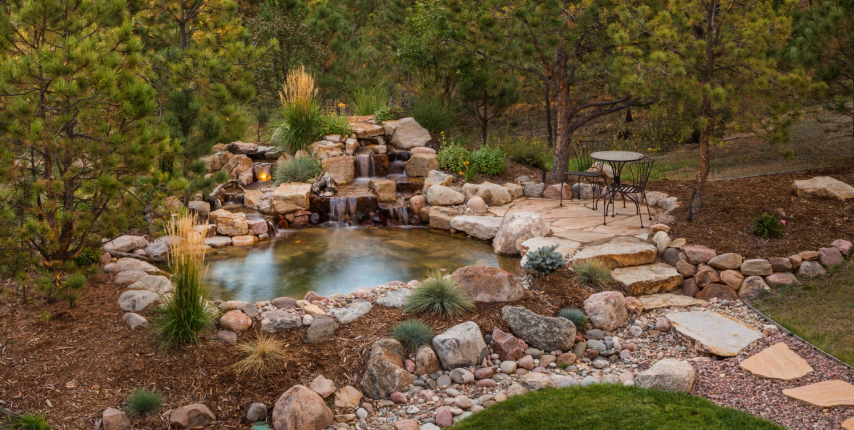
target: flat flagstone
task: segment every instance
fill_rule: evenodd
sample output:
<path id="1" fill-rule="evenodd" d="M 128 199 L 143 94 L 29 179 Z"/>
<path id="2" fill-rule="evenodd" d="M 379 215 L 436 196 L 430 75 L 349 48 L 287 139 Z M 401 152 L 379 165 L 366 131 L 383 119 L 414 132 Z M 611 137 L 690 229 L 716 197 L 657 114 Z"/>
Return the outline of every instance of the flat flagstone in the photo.
<path id="1" fill-rule="evenodd" d="M 845 430 L 854 430 L 854 417 L 851 417 L 843 422 L 841 427 Z"/>
<path id="2" fill-rule="evenodd" d="M 666 292 L 671 291 L 676 288 L 682 283 L 683 277 L 679 274 L 675 268 L 665 263 L 653 263 L 655 264 L 627 267 L 621 267 L 613 269 L 611 274 L 613 279 L 622 284 L 629 295 L 636 296 L 661 292 Z"/>
<path id="3" fill-rule="evenodd" d="M 744 348 L 754 341 L 762 337 L 761 333 L 738 321 L 712 311 L 689 311 L 691 312 L 668 313 L 666 317 L 680 334 L 693 340 L 711 353 L 719 356 L 728 357 L 735 356 Z"/>
<path id="4" fill-rule="evenodd" d="M 670 293 L 645 295 L 638 298 L 641 302 L 644 310 L 668 307 L 677 307 L 700 306 L 709 303 L 703 300 L 683 295 L 679 295 Z"/>
<path id="5" fill-rule="evenodd" d="M 840 380 L 830 380 L 791 389 L 783 389 L 783 394 L 791 398 L 805 402 L 819 407 L 826 408 L 838 406 L 854 406 L 854 386 L 847 382 Z"/>
<path id="6" fill-rule="evenodd" d="M 614 235 L 610 234 L 594 232 L 589 232 L 581 230 L 567 230 L 553 233 L 554 236 L 572 240 L 579 242 L 583 244 L 597 241 L 614 237 Z"/>
<path id="7" fill-rule="evenodd" d="M 788 380 L 796 379 L 806 375 L 815 370 L 802 358 L 795 353 L 784 342 L 779 342 L 752 356 L 742 361 L 739 366 L 757 376 L 773 379 Z"/>

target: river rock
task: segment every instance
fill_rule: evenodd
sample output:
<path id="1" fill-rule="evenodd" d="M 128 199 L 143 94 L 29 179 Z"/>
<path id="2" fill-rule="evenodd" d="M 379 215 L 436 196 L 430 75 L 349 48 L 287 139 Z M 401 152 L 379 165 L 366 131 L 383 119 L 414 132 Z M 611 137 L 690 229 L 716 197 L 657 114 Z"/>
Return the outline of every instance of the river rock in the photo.
<path id="1" fill-rule="evenodd" d="M 832 242 L 831 245 L 839 250 L 843 256 L 848 257 L 851 253 L 854 246 L 851 241 L 846 240 L 842 239 L 837 239 Z"/>
<path id="2" fill-rule="evenodd" d="M 318 375 L 318 376 L 314 378 L 308 388 L 315 392 L 323 398 L 326 398 L 332 395 L 338 389 L 333 381 L 326 378 L 322 375 Z"/>
<path id="3" fill-rule="evenodd" d="M 689 262 L 693 264 L 706 264 L 713 258 L 716 256 L 716 252 L 712 249 L 702 245 L 686 245 L 681 247 L 682 252 L 684 252 L 687 257 Z"/>
<path id="4" fill-rule="evenodd" d="M 306 333 L 306 342 L 309 344 L 316 344 L 324 342 L 332 338 L 335 332 L 339 328 L 339 324 L 335 319 L 324 316 L 316 316 Z"/>
<path id="5" fill-rule="evenodd" d="M 647 265 L 615 268 L 611 274 L 612 278 L 624 286 L 628 294 L 636 296 L 661 292 L 669 292 L 675 289 L 682 283 L 683 277 L 678 271 L 668 264 L 662 263 L 655 263 Z"/>
<path id="6" fill-rule="evenodd" d="M 520 279 L 514 275 L 498 268 L 486 266 L 465 266 L 453 272 L 452 277 L 474 302 L 504 302 L 520 300 L 525 297 L 525 289 Z"/>
<path id="7" fill-rule="evenodd" d="M 525 241 L 534 237 L 539 237 L 548 235 L 551 231 L 549 223 L 542 218 L 540 214 L 528 212 L 517 212 L 505 216 L 493 241 L 493 248 L 496 253 L 504 255 L 519 255 L 521 244 Z"/>
<path id="8" fill-rule="evenodd" d="M 236 333 L 240 333 L 252 326 L 252 320 L 243 312 L 239 310 L 232 310 L 227 312 L 220 319 L 220 325 L 223 329 L 231 331 Z"/>
<path id="9" fill-rule="evenodd" d="M 356 320 L 370 311 L 373 305 L 369 302 L 361 299 L 357 299 L 351 303 L 346 307 L 334 309 L 331 314 L 343 324 L 348 324 Z"/>
<path id="10" fill-rule="evenodd" d="M 770 289 L 761 276 L 748 276 L 742 283 L 738 291 L 738 296 L 739 298 L 748 300 L 757 298 L 767 290 L 771 290 Z"/>
<path id="11" fill-rule="evenodd" d="M 522 386 L 531 391 L 539 390 L 545 388 L 554 388 L 555 384 L 550 375 L 538 372 L 531 372 L 519 378 L 519 381 Z"/>
<path id="12" fill-rule="evenodd" d="M 433 348 L 443 368 L 448 370 L 463 367 L 478 365 L 483 359 L 489 355 L 489 350 L 476 323 L 470 321 L 455 325 L 432 339 Z"/>
<path id="13" fill-rule="evenodd" d="M 802 281 L 807 281 L 820 276 L 826 273 L 825 269 L 821 265 L 818 261 L 804 261 L 799 267 L 797 273 L 797 278 Z"/>
<path id="14" fill-rule="evenodd" d="M 695 371 L 689 362 L 667 358 L 660 361 L 647 370 L 639 374 L 634 380 L 634 384 L 641 388 L 690 393 L 695 379 Z"/>
<path id="15" fill-rule="evenodd" d="M 398 341 L 391 339 L 382 339 L 375 342 L 372 346 L 366 369 L 360 383 L 361 391 L 368 397 L 379 400 L 388 398 L 394 392 L 398 391 L 402 392 L 408 390 L 408 385 L 415 381 L 415 377 L 404 369 L 403 364 L 404 349 Z"/>
<path id="16" fill-rule="evenodd" d="M 159 295 L 150 291 L 140 290 L 129 290 L 122 293 L 118 301 L 119 304 L 122 310 L 129 312 L 137 312 L 142 310 L 159 300 Z"/>
<path id="17" fill-rule="evenodd" d="M 424 128 L 413 118 L 408 117 L 397 120 L 389 120 L 382 123 L 383 130 L 392 145 L 400 149 L 407 150 L 419 147 L 424 147 L 431 139 L 430 133 Z"/>
<path id="18" fill-rule="evenodd" d="M 281 395 L 275 404 L 272 413 L 272 425 L 275 430 L 321 430 L 332 424 L 334 417 L 333 413 L 326 404 L 321 396 L 303 385 L 295 385 Z"/>
<path id="19" fill-rule="evenodd" d="M 574 343 L 576 331 L 575 325 L 570 321 L 564 318 L 550 317 L 536 314 L 523 307 L 511 306 L 504 306 L 502 310 L 502 317 L 508 324 L 512 333 L 520 338 L 530 345 L 538 349 L 546 351 L 565 351 L 571 349 Z"/>
<path id="20" fill-rule="evenodd" d="M 424 375 L 435 374 L 441 369 L 439 360 L 432 348 L 426 345 L 423 345 L 417 350 L 415 363 L 416 365 L 414 374 L 419 375 Z"/>
<path id="21" fill-rule="evenodd" d="M 124 285 L 131 284 L 137 281 L 141 278 L 149 275 L 145 272 L 140 270 L 130 270 L 117 273 L 113 283 L 120 285 Z"/>
<path id="22" fill-rule="evenodd" d="M 619 238 L 600 245 L 588 246 L 577 252 L 573 258 L 573 265 L 584 261 L 597 259 L 601 261 L 610 268 L 624 267 L 644 265 L 653 263 L 655 259 L 657 251 L 656 246 L 639 241 L 626 241 Z"/>
<path id="23" fill-rule="evenodd" d="M 260 315 L 261 321 L 261 330 L 264 332 L 272 333 L 288 329 L 302 327 L 302 319 L 300 315 L 294 311 L 282 310 L 263 311 Z"/>
<path id="24" fill-rule="evenodd" d="M 412 294 L 412 290 L 408 288 L 399 288 L 395 290 L 386 291 L 385 296 L 379 297 L 376 299 L 377 304 L 388 307 L 403 308 L 406 304 L 408 297 Z"/>
<path id="25" fill-rule="evenodd" d="M 572 188 L 569 184 L 553 184 L 547 187 L 546 187 L 543 194 L 543 198 L 555 200 L 561 199 L 561 193 L 563 200 L 567 200 L 571 199 L 573 195 Z"/>
<path id="26" fill-rule="evenodd" d="M 111 263 L 104 266 L 103 271 L 106 273 L 118 273 L 131 270 L 138 271 L 142 271 L 151 274 L 161 272 L 158 268 L 150 263 L 130 257 L 124 257 L 118 259 L 115 263 Z"/>
<path id="27" fill-rule="evenodd" d="M 164 294 L 172 290 L 173 286 L 169 279 L 164 276 L 154 275 L 147 275 L 140 278 L 135 282 L 127 287 L 131 290 L 144 290 L 152 292 L 156 294 Z"/>
<path id="28" fill-rule="evenodd" d="M 854 197 L 854 187 L 831 177 L 822 176 L 806 180 L 800 180 L 794 181 L 793 187 L 796 195 L 800 197 L 832 199 L 843 201 Z"/>
<path id="29" fill-rule="evenodd" d="M 821 265 L 827 268 L 831 268 L 844 262 L 844 258 L 842 254 L 838 248 L 834 247 L 827 248 L 819 248 L 820 256 L 818 261 Z"/>
<path id="30" fill-rule="evenodd" d="M 542 198 L 546 187 L 547 186 L 543 183 L 526 182 L 528 183 L 523 184 L 524 188 L 523 190 L 524 196 L 528 197 L 537 198 Z"/>
<path id="31" fill-rule="evenodd" d="M 619 327 L 623 326 L 629 320 L 624 297 L 622 293 L 615 291 L 606 291 L 591 295 L 584 301 L 584 310 L 594 327 L 607 331 L 612 331 Z"/>
<path id="32" fill-rule="evenodd" d="M 457 192 L 450 188 L 440 185 L 433 185 L 428 190 L 426 195 L 427 203 L 434 207 L 439 206 L 445 206 L 458 205 L 465 202 L 465 196 L 461 193 Z"/>
<path id="33" fill-rule="evenodd" d="M 123 315 L 123 321 L 128 325 L 131 330 L 133 330 L 139 327 L 147 327 L 148 323 L 147 319 L 135 313 L 128 312 Z"/>
<path id="34" fill-rule="evenodd" d="M 701 264 L 695 274 L 694 278 L 697 284 L 701 289 L 708 285 L 713 283 L 717 283 L 721 281 L 719 273 L 715 269 L 710 266 L 705 265 Z"/>
<path id="35" fill-rule="evenodd" d="M 104 251 L 130 252 L 134 250 L 144 248 L 149 245 L 148 240 L 141 236 L 127 235 L 122 235 L 103 244 Z"/>
<path id="36" fill-rule="evenodd" d="M 102 414 L 102 426 L 103 430 L 122 430 L 131 429 L 131 423 L 125 412 L 114 408 L 107 408 Z"/>
<path id="37" fill-rule="evenodd" d="M 406 175 L 413 177 L 427 177 L 430 171 L 439 169 L 437 155 L 427 154 L 415 154 L 406 162 L 405 169 Z"/>
<path id="38" fill-rule="evenodd" d="M 171 425 L 180 428 L 191 428 L 204 427 L 216 420 L 215 416 L 208 407 L 200 403 L 196 403 L 180 407 L 171 413 L 169 420 Z"/>
<path id="39" fill-rule="evenodd" d="M 745 276 L 767 276 L 772 274 L 773 270 L 771 264 L 767 260 L 761 259 L 749 259 L 744 261 L 741 267 L 741 273 Z"/>
<path id="40" fill-rule="evenodd" d="M 363 397 L 363 393 L 354 387 L 348 385 L 340 388 L 334 392 L 333 406 L 341 408 L 353 408 L 359 406 L 359 405 Z"/>
<path id="41" fill-rule="evenodd" d="M 733 253 L 727 253 L 725 254 L 718 255 L 709 260 L 707 264 L 712 267 L 716 269 L 723 270 L 732 270 L 739 269 L 743 262 L 743 258 L 741 255 Z"/>
<path id="42" fill-rule="evenodd" d="M 771 265 L 774 272 L 789 272 L 793 270 L 793 264 L 791 258 L 779 257 L 771 257 L 767 259 Z"/>
<path id="43" fill-rule="evenodd" d="M 450 186 L 453 182 L 454 176 L 443 172 L 439 170 L 431 170 L 425 179 L 424 184 L 422 187 L 422 194 L 426 194 L 431 186 L 436 185 L 441 185 L 446 187 Z"/>
<path id="44" fill-rule="evenodd" d="M 740 288 L 744 280 L 744 276 L 739 271 L 735 270 L 723 270 L 720 274 L 721 281 L 728 286 L 736 290 Z"/>
<path id="45" fill-rule="evenodd" d="M 480 215 L 485 214 L 488 208 L 484 200 L 480 197 L 474 196 L 466 201 L 466 206 L 468 210 L 475 214 Z M 496 219 L 500 221 L 500 217 Z M 494 231 L 493 234 L 494 237 Z"/>
<path id="46" fill-rule="evenodd" d="M 481 184 L 466 183 L 462 188 L 462 192 L 466 195 L 467 198 L 478 197 L 482 198 L 486 204 L 498 206 L 509 203 L 513 198 L 509 191 L 504 187 L 500 185 L 488 182 L 484 182 Z"/>
<path id="47" fill-rule="evenodd" d="M 475 216 L 464 215 L 452 218 L 450 225 L 451 229 L 464 232 L 471 236 L 475 237 L 482 240 L 490 240 L 494 238 L 503 220 L 501 217 L 479 216 Z"/>
<path id="48" fill-rule="evenodd" d="M 493 330 L 490 342 L 491 342 L 492 348 L 495 354 L 498 354 L 498 358 L 503 361 L 513 361 L 518 360 L 524 356 L 528 346 L 524 341 L 512 335 L 501 330 L 500 328 L 496 327 Z"/>
<path id="49" fill-rule="evenodd" d="M 733 301 L 737 299 L 738 295 L 734 289 L 726 285 L 714 283 L 706 286 L 694 295 L 696 298 L 708 301 L 714 298 L 721 300 L 728 300 Z"/>
<path id="50" fill-rule="evenodd" d="M 792 272 L 776 272 L 773 274 L 765 277 L 765 281 L 768 286 L 772 288 L 777 288 L 785 286 L 796 286 L 801 284 L 798 279 Z"/>

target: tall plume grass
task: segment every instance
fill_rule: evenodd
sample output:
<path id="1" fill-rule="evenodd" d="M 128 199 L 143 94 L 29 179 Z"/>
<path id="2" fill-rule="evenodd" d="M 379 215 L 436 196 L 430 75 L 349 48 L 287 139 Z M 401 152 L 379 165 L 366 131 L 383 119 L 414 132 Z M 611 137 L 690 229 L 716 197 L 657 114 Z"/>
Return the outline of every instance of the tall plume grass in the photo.
<path id="1" fill-rule="evenodd" d="M 172 281 L 174 288 L 171 294 L 163 297 L 163 305 L 154 320 L 155 336 L 165 344 L 183 344 L 200 341 L 200 333 L 211 324 L 214 317 L 213 310 L 206 306 L 207 292 L 203 284 L 205 252 L 204 238 L 200 231 L 196 229 L 197 221 L 192 215 L 184 214 L 172 219 L 166 227 L 167 234 L 179 238 L 172 241 L 168 260 L 169 267 L 172 273 Z"/>
<path id="2" fill-rule="evenodd" d="M 282 143 L 284 149 L 294 152 L 303 149 L 322 133 L 323 121 L 317 97 L 317 91 L 314 78 L 305 69 L 303 65 L 299 68 L 291 71 L 283 84 L 283 90 L 279 93 L 284 112 L 283 136 Z"/>

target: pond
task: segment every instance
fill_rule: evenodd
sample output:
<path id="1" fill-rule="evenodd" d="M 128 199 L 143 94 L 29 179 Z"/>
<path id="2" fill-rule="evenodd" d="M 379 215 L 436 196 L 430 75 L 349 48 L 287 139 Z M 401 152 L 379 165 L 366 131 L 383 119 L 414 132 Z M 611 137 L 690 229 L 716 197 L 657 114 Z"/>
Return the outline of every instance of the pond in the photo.
<path id="1" fill-rule="evenodd" d="M 483 265 L 501 268 L 515 274 L 519 272 L 519 258 L 500 256 L 494 253 L 491 244 L 458 234 L 420 227 L 400 228 L 315 228 L 281 231 L 275 239 L 257 244 L 250 248 L 229 247 L 212 250 L 207 257 L 206 283 L 212 288 L 211 299 L 239 300 L 252 302 L 286 296 L 301 299 L 310 289 L 324 296 L 339 293 L 347 294 L 361 287 L 373 287 L 395 280 L 406 282 L 422 278 L 433 269 L 445 269 L 450 273 L 462 266 Z"/>

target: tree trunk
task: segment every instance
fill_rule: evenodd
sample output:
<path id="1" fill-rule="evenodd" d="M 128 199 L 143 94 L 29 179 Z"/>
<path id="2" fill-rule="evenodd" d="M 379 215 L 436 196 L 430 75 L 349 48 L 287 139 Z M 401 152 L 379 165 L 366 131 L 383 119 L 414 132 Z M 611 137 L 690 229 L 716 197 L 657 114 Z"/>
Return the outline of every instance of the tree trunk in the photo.
<path id="1" fill-rule="evenodd" d="M 571 126 L 572 115 L 570 109 L 570 88 L 561 88 L 558 100 L 557 115 L 558 119 L 557 124 L 557 139 L 552 174 L 553 181 L 559 182 L 563 180 L 568 168 L 568 161 L 571 153 L 572 137 L 574 130 Z"/>
<path id="2" fill-rule="evenodd" d="M 553 147 L 555 142 L 554 138 L 551 103 L 550 88 L 549 81 L 543 82 L 545 91 L 545 111 L 547 123 L 548 143 L 548 147 Z"/>
<path id="3" fill-rule="evenodd" d="M 482 144 L 486 144 L 488 131 L 488 123 L 489 119 L 488 114 L 488 95 L 486 90 L 484 88 L 483 95 L 483 113 L 481 125 L 482 127 Z"/>
<path id="4" fill-rule="evenodd" d="M 707 125 L 700 131 L 699 155 L 700 165 L 695 182 L 687 217 L 687 221 L 692 221 L 693 214 L 701 209 L 704 189 L 708 176 L 710 168 L 709 146 L 712 130 L 712 125 Z"/>

